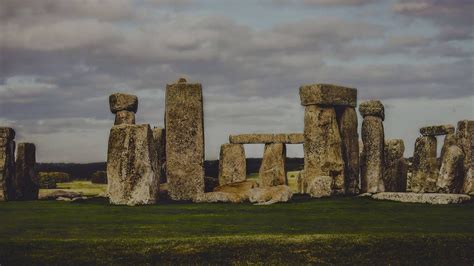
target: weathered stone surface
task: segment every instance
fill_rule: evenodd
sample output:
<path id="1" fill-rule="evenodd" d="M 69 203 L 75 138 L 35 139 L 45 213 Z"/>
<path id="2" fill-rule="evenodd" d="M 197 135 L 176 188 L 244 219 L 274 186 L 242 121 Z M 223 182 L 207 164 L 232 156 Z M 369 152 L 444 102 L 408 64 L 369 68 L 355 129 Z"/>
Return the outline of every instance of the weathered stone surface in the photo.
<path id="1" fill-rule="evenodd" d="M 198 194 L 193 200 L 193 202 L 198 203 L 213 203 L 222 202 L 239 203 L 243 203 L 246 199 L 247 201 L 248 197 L 243 197 L 239 194 L 226 192 L 207 192 L 209 193 Z"/>
<path id="2" fill-rule="evenodd" d="M 214 188 L 214 192 L 205 193 L 196 195 L 196 196 L 193 200 L 196 202 L 228 202 L 239 203 L 243 202 L 248 201 L 251 189 L 258 187 L 258 183 L 253 180 L 248 180 L 246 181 L 231 183 L 221 186 Z"/>
<path id="3" fill-rule="evenodd" d="M 411 192 L 436 192 L 436 182 L 438 178 L 438 171 L 439 169 L 436 157 L 437 157 L 437 141 L 436 137 L 432 136 L 421 136 L 416 139 L 415 145 L 415 150 L 414 152 L 412 169 L 413 169 L 411 181 Z"/>
<path id="4" fill-rule="evenodd" d="M 361 192 L 367 192 L 371 193 L 382 192 L 384 191 L 383 175 L 384 147 L 384 129 L 381 117 L 371 116 L 365 116 L 362 125 L 361 136 L 363 143 L 363 155 L 361 158 Z"/>
<path id="5" fill-rule="evenodd" d="M 167 182 L 166 177 L 166 154 L 165 145 L 166 141 L 165 136 L 165 129 L 161 127 L 155 127 L 152 131 L 153 133 L 154 145 L 156 153 L 157 158 L 156 165 L 156 169 L 159 169 L 160 173 L 160 183 L 165 183 Z"/>
<path id="6" fill-rule="evenodd" d="M 444 142 L 441 151 L 440 158 L 442 158 L 444 154 L 449 147 L 453 145 L 457 145 L 458 141 L 455 133 L 449 133 L 445 135 Z"/>
<path id="7" fill-rule="evenodd" d="M 258 183 L 256 181 L 252 180 L 246 180 L 246 181 L 231 183 L 221 186 L 216 187 L 213 192 L 224 192 L 242 194 L 246 194 L 249 190 L 253 188 L 258 187 Z"/>
<path id="8" fill-rule="evenodd" d="M 305 178 L 304 170 L 302 170 L 298 172 L 297 179 L 297 192 L 300 194 L 304 194 L 306 193 L 306 189 Z"/>
<path id="9" fill-rule="evenodd" d="M 359 154 L 358 131 L 357 129 L 358 125 L 357 114 L 354 108 L 346 107 L 338 113 L 338 119 L 339 127 L 342 143 L 342 153 L 345 164 L 345 188 L 346 194 L 352 194 L 350 195 L 358 194 L 359 190 Z"/>
<path id="10" fill-rule="evenodd" d="M 109 96 L 109 103 L 111 112 L 115 114 L 120 111 L 129 111 L 135 113 L 137 112 L 138 104 L 138 100 L 137 96 L 121 93 L 115 93 Z"/>
<path id="11" fill-rule="evenodd" d="M 310 195 L 311 197 L 316 198 L 327 197 L 331 196 L 332 192 L 332 181 L 333 181 L 332 177 L 328 176 L 318 176 L 320 177 L 316 177 L 309 181 L 307 186 L 306 193 Z"/>
<path id="12" fill-rule="evenodd" d="M 301 103 L 303 106 L 312 105 L 335 106 L 333 105 L 356 107 L 357 103 L 357 89 L 328 84 L 312 84 L 301 86 L 299 90 L 300 94 Z"/>
<path id="13" fill-rule="evenodd" d="M 448 148 L 443 156 L 440 170 L 438 178 L 436 185 L 439 192 L 446 193 L 461 193 L 462 189 L 464 177 L 464 169 L 463 165 L 464 161 L 464 153 L 458 146 L 454 145 Z"/>
<path id="14" fill-rule="evenodd" d="M 229 142 L 233 144 L 256 144 L 277 143 L 296 144 L 300 144 L 304 143 L 304 135 L 301 133 L 292 133 L 288 134 L 247 134 L 229 135 Z"/>
<path id="15" fill-rule="evenodd" d="M 285 166 L 286 154 L 286 145 L 281 143 L 273 143 L 271 144 L 266 144 L 262 161 L 259 172 L 259 181 L 261 187 L 283 185 L 287 184 L 286 170 Z"/>
<path id="16" fill-rule="evenodd" d="M 414 203 L 444 204 L 448 204 L 461 203 L 470 200 L 470 196 L 463 194 L 450 194 L 428 193 L 414 193 L 392 192 L 383 192 L 372 195 L 372 198 L 380 200 L 387 200 L 403 202 Z"/>
<path id="17" fill-rule="evenodd" d="M 364 118 L 368 116 L 373 116 L 381 118 L 383 122 L 385 117 L 384 108 L 383 104 L 380 101 L 376 100 L 370 100 L 368 101 L 362 102 L 359 106 L 359 111 L 360 113 Z"/>
<path id="18" fill-rule="evenodd" d="M 35 168 L 36 166 L 36 146 L 32 143 L 19 143 L 17 149 L 17 154 L 15 166 L 16 166 L 15 177 L 13 183 L 13 187 L 15 191 L 15 200 L 34 200 L 38 199 L 39 185 L 39 180 L 37 176 Z"/>
<path id="19" fill-rule="evenodd" d="M 119 111 L 116 113 L 114 125 L 129 124 L 135 124 L 135 113 L 130 111 Z"/>
<path id="20" fill-rule="evenodd" d="M 332 185 L 333 194 L 340 194 L 344 193 L 344 170 L 345 166 L 342 154 L 342 143 L 336 117 L 336 113 L 334 107 L 322 107 L 315 105 L 305 106 L 304 129 L 305 142 L 304 145 L 305 177 L 307 181 L 319 176 L 331 176 L 333 180 Z"/>
<path id="21" fill-rule="evenodd" d="M 280 202 L 287 202 L 291 199 L 293 194 L 290 187 L 283 185 L 279 185 L 277 186 L 260 188 L 254 188 L 249 191 L 249 201 L 252 203 L 256 203 L 256 205 L 269 205 Z"/>
<path id="22" fill-rule="evenodd" d="M 166 110 L 165 117 L 166 139 L 166 168 L 170 197 L 174 200 L 191 200 L 198 194 L 202 194 L 204 190 L 204 131 L 202 86 L 198 83 L 194 84 L 187 83 L 184 79 L 179 82 L 174 84 L 168 84 L 166 88 Z"/>
<path id="23" fill-rule="evenodd" d="M 156 168 L 156 154 L 152 131 L 149 125 L 120 125 L 112 127 L 110 133 L 109 140 L 107 164 L 108 190 L 109 199 L 111 204 L 124 204 L 129 205 L 152 204 L 158 200 L 160 171 Z"/>
<path id="24" fill-rule="evenodd" d="M 420 128 L 420 133 L 425 136 L 436 136 L 440 135 L 453 134 L 455 131 L 455 129 L 453 125 L 437 125 L 435 126 L 428 126 Z"/>
<path id="25" fill-rule="evenodd" d="M 384 183 L 384 187 L 386 192 L 406 192 L 407 172 L 407 163 L 403 156 L 405 148 L 403 140 L 399 139 L 393 139 L 385 141 L 384 160 L 384 173 L 383 177 Z"/>
<path id="26" fill-rule="evenodd" d="M 43 190 L 40 194 L 39 197 L 39 199 L 44 200 L 53 200 L 59 198 L 59 197 L 72 199 L 74 198 L 81 197 L 84 195 L 81 193 L 71 191 L 57 190 L 52 191 L 52 192 Z"/>
<path id="27" fill-rule="evenodd" d="M 245 152 L 244 148 L 242 144 L 224 144 L 221 145 L 219 165 L 219 185 L 224 185 L 230 183 L 245 181 L 246 179 L 246 161 Z"/>
<path id="28" fill-rule="evenodd" d="M 0 132 L 0 201 L 6 201 L 10 199 L 14 199 L 15 195 L 14 190 L 12 186 L 13 180 L 15 176 L 15 160 L 14 156 L 15 152 L 15 143 L 13 140 L 15 135 L 15 131 L 11 128 L 0 127 Z"/>
<path id="29" fill-rule="evenodd" d="M 474 121 L 470 120 L 463 120 L 458 122 L 456 135 L 457 141 L 458 146 L 463 150 L 464 156 L 464 176 L 463 193 L 470 194 L 474 194 L 474 179 L 473 175 L 474 169 Z"/>

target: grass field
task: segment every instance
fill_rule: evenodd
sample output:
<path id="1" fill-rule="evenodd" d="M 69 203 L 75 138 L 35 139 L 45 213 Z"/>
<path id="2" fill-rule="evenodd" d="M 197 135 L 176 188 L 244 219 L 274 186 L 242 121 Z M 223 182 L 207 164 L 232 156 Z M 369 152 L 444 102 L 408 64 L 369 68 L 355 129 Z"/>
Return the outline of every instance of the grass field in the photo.
<path id="1" fill-rule="evenodd" d="M 80 202 L 37 201 L 31 202 L 0 202 L 0 265 L 37 264 L 195 264 L 209 263 L 214 264 L 309 264 L 436 264 L 471 265 L 474 261 L 474 202 L 458 205 L 439 206 L 380 201 L 364 198 L 349 198 L 311 199 L 297 195 L 291 203 L 279 204 L 268 206 L 255 206 L 248 204 L 206 204 L 172 203 L 133 207 L 108 205 L 107 200 L 98 198 Z"/>

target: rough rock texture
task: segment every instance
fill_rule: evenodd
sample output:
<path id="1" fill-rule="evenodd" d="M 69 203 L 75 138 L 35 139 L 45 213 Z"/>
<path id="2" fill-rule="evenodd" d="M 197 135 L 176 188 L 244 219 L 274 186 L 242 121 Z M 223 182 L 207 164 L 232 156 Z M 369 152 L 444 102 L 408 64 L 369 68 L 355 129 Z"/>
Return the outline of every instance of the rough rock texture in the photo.
<path id="1" fill-rule="evenodd" d="M 453 134 L 455 131 L 455 129 L 453 125 L 437 125 L 435 126 L 429 126 L 420 128 L 420 133 L 425 136 L 436 136 L 440 135 Z"/>
<path id="2" fill-rule="evenodd" d="M 135 113 L 130 111 L 125 111 L 125 110 L 123 111 L 119 111 L 116 113 L 114 125 L 129 124 L 135 124 Z"/>
<path id="3" fill-rule="evenodd" d="M 359 193 L 359 154 L 358 131 L 357 129 L 358 125 L 357 114 L 354 108 L 347 107 L 339 112 L 337 112 L 338 116 L 338 120 L 340 133 L 342 142 L 342 153 L 345 164 L 345 188 L 346 194 L 354 195 Z"/>
<path id="4" fill-rule="evenodd" d="M 362 102 L 359 106 L 359 111 L 360 113 L 364 118 L 369 116 L 373 116 L 381 118 L 383 122 L 385 117 L 384 108 L 383 104 L 380 101 L 376 100 L 370 100 L 368 101 Z"/>
<path id="5" fill-rule="evenodd" d="M 59 190 L 55 190 L 55 191 L 43 193 L 43 192 L 39 195 L 39 199 L 46 200 L 53 200 L 59 198 L 67 198 L 71 199 L 81 197 L 84 195 L 81 193 L 70 191 Z"/>
<path id="6" fill-rule="evenodd" d="M 436 192 L 436 182 L 438 178 L 438 169 L 439 169 L 436 157 L 437 155 L 437 141 L 436 137 L 432 136 L 421 136 L 417 138 L 415 144 L 415 148 L 412 167 L 411 190 L 413 192 Z"/>
<path id="7" fill-rule="evenodd" d="M 300 194 L 304 194 L 306 193 L 306 189 L 305 178 L 304 170 L 302 170 L 298 172 L 297 179 L 297 192 Z"/>
<path id="8" fill-rule="evenodd" d="M 17 154 L 15 166 L 16 166 L 15 177 L 13 182 L 13 186 L 15 191 L 15 200 L 34 200 L 38 199 L 39 185 L 39 180 L 36 173 L 35 169 L 36 165 L 36 149 L 34 143 L 19 143 L 17 149 Z"/>
<path id="9" fill-rule="evenodd" d="M 12 183 L 15 176 L 15 161 L 14 157 L 15 151 L 15 141 L 14 143 L 15 131 L 11 128 L 1 127 L 0 130 L 0 201 L 6 201 L 10 199 L 13 199 L 15 195 L 14 190 L 12 187 Z"/>
<path id="10" fill-rule="evenodd" d="M 156 168 L 156 154 L 152 131 L 149 125 L 120 125 L 112 127 L 110 133 L 109 140 L 107 164 L 108 190 L 109 199 L 111 204 L 124 204 L 129 205 L 152 204 L 158 200 L 160 171 Z"/>
<path id="11" fill-rule="evenodd" d="M 356 107 L 357 103 L 357 89 L 328 84 L 313 84 L 309 85 L 304 85 L 299 88 L 301 103 L 303 106 L 314 105 L 335 106 L 333 105 Z"/>
<path id="12" fill-rule="evenodd" d="M 286 148 L 285 144 L 279 143 L 274 143 L 272 144 L 266 144 L 262 161 L 259 172 L 259 179 L 261 188 L 262 187 L 282 185 L 287 185 L 285 162 L 286 158 Z"/>
<path id="13" fill-rule="evenodd" d="M 445 136 L 443 145 L 441 151 L 440 158 L 442 158 L 444 154 L 449 147 L 453 145 L 457 145 L 458 141 L 457 142 L 457 137 L 455 133 L 449 133 Z"/>
<path id="14" fill-rule="evenodd" d="M 155 149 L 157 158 L 156 165 L 156 169 L 159 169 L 160 173 L 160 183 L 165 183 L 167 182 L 166 177 L 166 161 L 165 140 L 166 142 L 165 135 L 165 129 L 160 127 L 156 127 L 152 129 L 153 133 L 154 145 Z"/>
<path id="15" fill-rule="evenodd" d="M 442 204 L 462 203 L 470 200 L 470 196 L 462 194 L 450 194 L 428 193 L 414 193 L 392 192 L 382 192 L 384 193 L 379 193 L 372 195 L 372 198 L 380 200 L 387 200 L 403 202 L 416 203 Z"/>
<path id="16" fill-rule="evenodd" d="M 463 193 L 470 194 L 474 194 L 474 179 L 473 175 L 474 169 L 474 121 L 470 120 L 463 120 L 458 122 L 456 137 L 457 137 L 458 145 L 463 150 L 464 156 L 464 176 Z"/>
<path id="17" fill-rule="evenodd" d="M 245 181 L 232 183 L 221 186 L 214 188 L 214 192 L 225 192 L 232 193 L 243 194 L 247 193 L 247 191 L 253 188 L 258 187 L 258 183 L 256 181 L 252 180 L 247 180 Z"/>
<path id="18" fill-rule="evenodd" d="M 403 156 L 405 148 L 403 140 L 399 139 L 393 139 L 385 141 L 384 160 L 384 173 L 383 177 L 384 183 L 384 187 L 386 192 L 406 192 L 407 174 L 407 163 Z"/>
<path id="19" fill-rule="evenodd" d="M 229 142 L 233 144 L 257 144 L 276 143 L 299 144 L 304 143 L 304 135 L 301 133 L 292 133 L 288 134 L 249 134 L 229 135 Z"/>
<path id="20" fill-rule="evenodd" d="M 115 114 L 120 111 L 129 111 L 135 113 L 137 112 L 138 104 L 138 100 L 137 96 L 121 93 L 115 93 L 109 96 L 109 103 L 111 112 Z"/>
<path id="21" fill-rule="evenodd" d="M 306 193 L 310 195 L 311 197 L 316 198 L 327 197 L 331 196 L 332 192 L 331 186 L 332 184 L 332 177 L 328 176 L 320 176 L 314 178 L 308 182 L 306 190 Z"/>
<path id="22" fill-rule="evenodd" d="M 241 144 L 225 144 L 221 145 L 219 165 L 219 185 L 224 185 L 230 183 L 245 181 L 246 179 L 246 160 L 244 146 Z"/>
<path id="23" fill-rule="evenodd" d="M 183 78 L 178 83 L 172 84 L 168 84 L 166 88 L 166 109 L 165 118 L 166 140 L 166 168 L 170 197 L 174 200 L 191 200 L 198 194 L 204 193 L 204 131 L 202 86 L 198 83 L 194 84 L 187 83 Z"/>
<path id="24" fill-rule="evenodd" d="M 464 154 L 462 150 L 458 146 L 454 145 L 448 148 L 443 156 L 440 170 L 438 178 L 436 185 L 439 192 L 446 193 L 461 193 L 462 189 L 464 177 Z"/>
<path id="25" fill-rule="evenodd" d="M 193 200 L 193 202 L 198 203 L 212 203 L 223 202 L 238 203 L 242 203 L 248 199 L 248 196 L 243 196 L 239 194 L 235 193 L 223 192 L 210 192 L 206 193 L 198 194 Z"/>
<path id="26" fill-rule="evenodd" d="M 384 149 L 384 130 L 382 118 L 374 116 L 365 116 L 362 125 L 361 136 L 363 143 L 363 155 L 361 158 L 361 192 L 367 192 L 371 193 L 382 192 L 384 191 L 383 175 Z"/>
<path id="27" fill-rule="evenodd" d="M 283 185 L 278 186 L 261 188 L 254 188 L 249 191 L 249 201 L 252 203 L 256 203 L 256 205 L 268 205 L 280 202 L 287 202 L 291 199 L 293 194 L 290 187 Z"/>
<path id="28" fill-rule="evenodd" d="M 335 194 L 344 194 L 344 170 L 345 166 L 342 154 L 342 143 L 336 117 L 336 113 L 334 107 L 322 107 L 315 105 L 310 105 L 305 107 L 304 128 L 305 143 L 304 144 L 304 159 L 305 163 L 304 167 L 306 180 L 309 181 L 318 176 L 331 176 L 333 180 L 332 183 L 332 189 Z"/>

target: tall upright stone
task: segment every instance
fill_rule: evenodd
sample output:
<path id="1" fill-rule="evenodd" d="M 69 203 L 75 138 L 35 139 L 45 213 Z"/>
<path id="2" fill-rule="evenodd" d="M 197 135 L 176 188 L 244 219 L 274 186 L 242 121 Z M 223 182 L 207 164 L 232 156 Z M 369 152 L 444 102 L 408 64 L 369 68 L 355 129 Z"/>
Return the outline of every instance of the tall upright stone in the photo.
<path id="1" fill-rule="evenodd" d="M 202 87 L 200 83 L 191 84 L 182 78 L 176 83 L 167 85 L 166 90 L 166 107 L 165 118 L 166 140 L 166 163 L 169 192 L 171 199 L 176 200 L 190 200 L 198 194 L 204 193 L 204 137 L 203 102 Z"/>
<path id="2" fill-rule="evenodd" d="M 0 201 L 5 201 L 14 199 L 15 195 L 14 190 L 12 186 L 13 180 L 15 176 L 15 144 L 14 140 L 15 136 L 15 132 L 12 128 L 4 127 L 0 127 Z"/>
<path id="3" fill-rule="evenodd" d="M 286 154 L 286 145 L 281 143 L 273 143 L 269 144 L 265 144 L 264 153 L 261 166 L 259 172 L 260 186 L 265 187 L 283 185 L 287 184 L 286 170 L 285 166 Z"/>
<path id="4" fill-rule="evenodd" d="M 115 93 L 109 96 L 109 101 L 110 109 L 112 113 L 116 115 L 115 118 L 115 125 L 128 124 L 135 124 L 135 113 L 137 112 L 138 104 L 138 100 L 137 96 L 121 93 Z"/>
<path id="5" fill-rule="evenodd" d="M 448 193 L 461 193 L 463 185 L 464 177 L 464 154 L 461 148 L 455 145 L 453 145 L 447 148 L 442 158 L 441 168 L 440 169 L 438 179 L 436 184 L 437 188 L 437 192 Z"/>
<path id="6" fill-rule="evenodd" d="M 474 194 L 474 179 L 473 175 L 474 169 L 474 120 L 463 120 L 458 122 L 456 136 L 457 140 L 457 144 L 462 150 L 464 154 L 464 164 L 463 162 L 464 170 L 464 179 L 462 192 L 466 194 Z"/>
<path id="7" fill-rule="evenodd" d="M 39 181 L 36 172 L 36 146 L 32 143 L 19 143 L 17 149 L 17 154 L 15 166 L 16 166 L 15 177 L 13 185 L 15 192 L 15 200 L 34 200 L 38 199 L 39 185 Z"/>
<path id="8" fill-rule="evenodd" d="M 405 148 L 404 143 L 402 139 L 394 139 L 385 141 L 384 160 L 384 173 L 383 177 L 385 192 L 405 192 L 407 184 L 407 173 L 408 167 L 406 159 L 403 156 Z"/>
<path id="9" fill-rule="evenodd" d="M 359 106 L 359 111 L 363 117 L 362 130 L 361 130 L 363 145 L 363 156 L 361 164 L 361 192 L 375 193 L 384 191 L 383 175 L 384 169 L 383 165 L 384 159 L 384 129 L 383 125 L 384 115 L 384 107 L 380 101 L 375 100 L 372 100 L 361 103 Z"/>
<path id="10" fill-rule="evenodd" d="M 354 107 L 343 107 L 342 110 L 338 110 L 337 114 L 342 143 L 342 150 L 343 158 L 345 165 L 345 188 L 346 194 L 354 195 L 359 193 L 359 154 L 358 125 L 357 114 Z"/>
<path id="11" fill-rule="evenodd" d="M 438 178 L 438 168 L 439 170 L 437 159 L 437 140 L 435 136 L 421 136 L 416 139 L 412 166 L 411 189 L 412 192 L 436 192 L 436 182 Z"/>
<path id="12" fill-rule="evenodd" d="M 219 185 L 222 186 L 231 183 L 240 182 L 246 180 L 246 161 L 245 152 L 243 144 L 223 144 L 220 149 L 219 172 L 218 181 L 219 179 Z"/>
<path id="13" fill-rule="evenodd" d="M 160 183 L 165 183 L 166 181 L 166 154 L 165 145 L 166 141 L 165 136 L 165 129 L 161 127 L 156 127 L 151 131 L 153 131 L 154 147 L 155 145 L 157 160 L 157 166 L 156 166 L 160 171 Z"/>

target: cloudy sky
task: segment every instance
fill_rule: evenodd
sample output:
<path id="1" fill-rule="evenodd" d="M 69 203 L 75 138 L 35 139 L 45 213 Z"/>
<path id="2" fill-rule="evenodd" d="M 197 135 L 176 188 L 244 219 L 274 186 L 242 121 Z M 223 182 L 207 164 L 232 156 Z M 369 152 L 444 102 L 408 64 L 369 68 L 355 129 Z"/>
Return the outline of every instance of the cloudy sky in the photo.
<path id="1" fill-rule="evenodd" d="M 381 99 L 386 106 L 385 137 L 405 139 L 406 157 L 411 156 L 415 139 L 421 126 L 474 118 L 473 21 L 474 5 L 472 0 L 254 0 L 225 1 L 217 0 L 0 0 L 0 125 L 15 127 L 18 141 L 31 141 L 37 144 L 39 162 L 84 162 L 105 161 L 108 133 L 114 118 L 108 108 L 108 94 L 125 91 L 139 96 L 138 123 L 149 123 L 153 126 L 163 126 L 164 87 L 184 75 L 189 81 L 203 83 L 205 107 L 206 159 L 217 159 L 220 145 L 233 133 L 274 132 L 303 132 L 303 107 L 299 104 L 298 87 L 310 83 L 334 83 L 358 88 L 359 99 Z M 264 147 L 247 145 L 246 150 L 249 157 L 260 157 Z M 288 156 L 302 156 L 302 145 L 291 145 Z"/>

